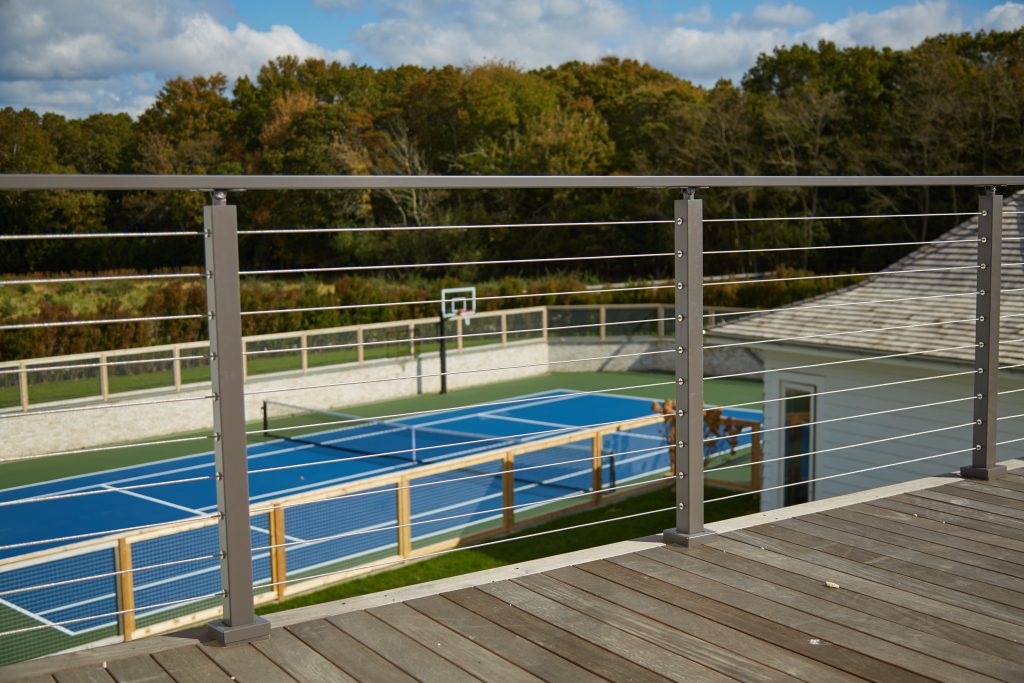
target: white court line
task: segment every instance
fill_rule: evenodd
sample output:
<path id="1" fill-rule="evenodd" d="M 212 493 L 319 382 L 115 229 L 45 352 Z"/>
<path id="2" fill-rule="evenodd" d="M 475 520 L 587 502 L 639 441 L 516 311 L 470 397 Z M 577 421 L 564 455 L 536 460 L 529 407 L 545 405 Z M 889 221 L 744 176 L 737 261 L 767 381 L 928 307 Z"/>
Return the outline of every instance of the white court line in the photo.
<path id="1" fill-rule="evenodd" d="M 9 608 L 30 618 L 34 621 L 41 623 L 57 630 L 69 636 L 75 635 L 75 633 L 61 625 L 56 624 L 52 621 L 42 616 L 42 614 L 37 614 L 23 608 L 4 599 L 0 599 L 0 603 Z"/>
<path id="2" fill-rule="evenodd" d="M 187 512 L 196 516 L 206 516 L 202 511 L 190 508 L 149 496 L 133 491 L 126 491 L 118 489 L 108 484 L 101 484 L 100 487 L 109 490 L 126 495 L 136 497 L 151 502 L 166 506 L 175 509 Z"/>

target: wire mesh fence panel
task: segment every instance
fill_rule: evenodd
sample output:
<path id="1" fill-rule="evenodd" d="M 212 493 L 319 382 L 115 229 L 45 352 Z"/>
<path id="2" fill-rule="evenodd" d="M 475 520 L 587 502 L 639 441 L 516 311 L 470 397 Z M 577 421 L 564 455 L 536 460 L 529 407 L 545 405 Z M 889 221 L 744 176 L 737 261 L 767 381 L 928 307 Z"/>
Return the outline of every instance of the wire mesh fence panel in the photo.
<path id="1" fill-rule="evenodd" d="M 502 461 L 496 460 L 411 480 L 410 500 L 411 518 L 413 524 L 411 534 L 413 547 L 418 548 L 452 539 L 469 536 L 502 527 L 503 510 Z"/>
<path id="2" fill-rule="evenodd" d="M 635 336 L 656 336 L 660 333 L 657 318 L 663 317 L 658 307 L 650 306 L 643 307 L 610 307 L 606 309 L 606 322 L 605 327 L 606 335 L 619 337 L 624 336 L 630 337 Z"/>
<path id="3" fill-rule="evenodd" d="M 310 348 L 308 352 L 308 366 L 312 368 L 358 362 L 360 354 L 356 345 L 360 335 L 356 330 L 319 334 L 308 334 L 307 341 Z M 334 346 L 342 348 L 315 348 Z"/>
<path id="4" fill-rule="evenodd" d="M 285 522 L 286 560 L 288 581 L 293 584 L 306 576 L 341 570 L 370 562 L 375 559 L 394 555 L 397 549 L 397 514 L 395 485 L 372 489 L 373 494 L 304 503 L 285 508 Z"/>
<path id="5" fill-rule="evenodd" d="M 611 487 L 640 480 L 657 478 L 668 474 L 671 456 L 665 432 L 665 425 L 658 423 L 607 434 L 602 438 L 602 452 L 610 480 L 605 480 L 606 485 Z"/>
<path id="6" fill-rule="evenodd" d="M 501 320 L 499 316 L 486 316 L 480 317 L 475 316 L 463 319 L 462 326 L 462 348 L 477 346 L 497 344 L 501 342 Z M 455 321 L 450 325 L 453 329 L 451 333 L 454 333 Z"/>
<path id="7" fill-rule="evenodd" d="M 221 590 L 219 529 L 215 523 L 199 528 L 132 543 L 132 565 L 141 569 L 134 572 L 134 597 L 137 627 L 143 628 L 219 605 L 219 599 L 207 597 Z M 191 558 L 204 558 L 182 564 L 167 564 Z M 148 607 L 172 602 L 178 604 L 156 607 Z M 195 597 L 195 602 L 188 601 Z"/>
<path id="8" fill-rule="evenodd" d="M 210 373 L 209 348 L 208 344 L 200 347 L 187 349 L 182 351 L 182 358 L 180 362 L 181 383 L 185 384 L 205 382 L 209 382 L 211 378 Z"/>
<path id="9" fill-rule="evenodd" d="M 252 355 L 248 355 L 246 359 L 247 375 L 255 375 L 282 372 L 297 371 L 302 369 L 302 356 L 301 352 L 302 338 L 297 336 L 277 339 L 269 339 L 247 340 L 245 346 L 247 353 L 258 352 Z M 257 353 L 265 351 L 274 351 L 274 353 Z"/>
<path id="10" fill-rule="evenodd" d="M 441 331 L 439 323 L 439 319 L 416 322 L 414 326 L 415 342 L 415 354 L 435 353 L 439 352 Z M 456 348 L 456 341 L 454 337 L 456 333 L 455 321 L 448 321 L 446 328 L 447 334 L 454 338 L 447 340 L 447 350 L 451 351 Z"/>
<path id="11" fill-rule="evenodd" d="M 367 343 L 364 349 L 364 355 L 366 360 L 385 358 L 392 358 L 412 355 L 412 345 L 410 341 L 410 329 L 408 324 L 399 324 L 393 327 L 369 328 L 364 330 L 364 343 Z"/>
<path id="12" fill-rule="evenodd" d="M 171 349 L 151 352 L 135 354 L 119 354 L 115 356 L 108 356 L 109 365 L 107 369 L 110 393 L 119 393 L 143 390 L 174 387 L 174 358 Z"/>
<path id="13" fill-rule="evenodd" d="M 549 336 L 557 338 L 566 337 L 598 337 L 600 333 L 600 310 L 596 307 L 549 307 L 548 314 Z M 569 329 L 556 329 L 558 328 L 571 328 Z"/>
<path id="14" fill-rule="evenodd" d="M 112 547 L 84 552 L 70 553 L 9 569 L 0 570 L 0 665 L 7 664 L 68 649 L 114 636 L 118 630 L 118 605 L 115 572 L 116 566 L 115 551 Z M 23 589 L 45 586 L 31 590 Z"/>
<path id="15" fill-rule="evenodd" d="M 49 365 L 67 366 L 68 363 L 33 364 L 27 378 L 29 398 L 31 404 L 86 398 L 98 398 L 102 396 L 100 377 L 100 362 L 98 357 L 94 359 L 85 359 L 77 361 L 73 364 L 81 367 L 45 369 Z"/>
<path id="16" fill-rule="evenodd" d="M 17 407 L 21 405 L 21 380 L 19 372 L 6 372 L 12 368 L 4 367 L 5 372 L 0 373 L 0 410 L 4 409 Z"/>
<path id="17" fill-rule="evenodd" d="M 544 337 L 544 315 L 543 311 L 521 312 L 510 311 L 506 315 L 506 326 L 509 333 L 508 341 L 520 341 L 530 339 L 540 339 Z"/>
<path id="18" fill-rule="evenodd" d="M 262 548 L 258 550 L 254 550 L 252 560 L 253 580 L 257 596 L 274 591 L 273 581 L 272 560 L 273 549 L 262 549 L 274 544 L 273 531 L 270 513 L 259 513 L 251 517 L 250 534 L 252 548 Z"/>
<path id="19" fill-rule="evenodd" d="M 515 517 L 517 524 L 521 521 L 569 507 L 586 503 L 590 500 L 580 493 L 593 491 L 593 447 L 591 439 L 580 441 L 517 455 L 515 460 L 514 491 Z"/>

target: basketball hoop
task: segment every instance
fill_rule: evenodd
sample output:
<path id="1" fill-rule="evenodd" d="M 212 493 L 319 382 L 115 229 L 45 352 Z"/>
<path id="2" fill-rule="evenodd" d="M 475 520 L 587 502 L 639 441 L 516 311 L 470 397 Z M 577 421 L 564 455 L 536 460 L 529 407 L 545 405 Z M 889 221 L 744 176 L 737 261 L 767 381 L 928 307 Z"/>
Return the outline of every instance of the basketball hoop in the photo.
<path id="1" fill-rule="evenodd" d="M 446 319 L 456 318 L 469 324 L 469 318 L 476 313 L 476 287 L 464 287 L 462 288 L 451 288 L 443 289 L 441 293 L 441 316 Z"/>

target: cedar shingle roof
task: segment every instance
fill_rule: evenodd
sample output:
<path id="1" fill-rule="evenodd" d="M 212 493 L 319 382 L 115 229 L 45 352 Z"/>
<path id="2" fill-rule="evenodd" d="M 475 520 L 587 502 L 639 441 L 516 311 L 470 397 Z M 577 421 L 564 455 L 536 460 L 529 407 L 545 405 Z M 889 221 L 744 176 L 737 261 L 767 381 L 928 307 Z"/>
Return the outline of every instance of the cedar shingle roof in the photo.
<path id="1" fill-rule="evenodd" d="M 942 235 L 933 243 L 922 247 L 885 269 L 886 274 L 871 276 L 856 285 L 772 312 L 757 314 L 710 329 L 708 336 L 765 340 L 848 331 L 962 320 L 965 322 L 777 342 L 788 346 L 841 349 L 877 353 L 900 353 L 969 345 L 974 339 L 977 243 L 973 241 L 948 242 L 952 240 L 975 240 L 977 233 L 977 217 L 973 217 Z M 1002 265 L 1002 315 L 1000 339 L 1006 341 L 1024 338 L 1024 217 L 1011 212 L 1024 212 L 1024 192 L 1004 198 Z M 1024 363 L 1024 343 L 1000 345 L 1000 363 Z M 932 353 L 927 356 L 955 360 L 968 360 L 974 357 L 973 347 Z M 959 296 L 866 304 L 855 304 L 861 302 L 954 294 Z M 950 267 L 961 269 L 895 274 L 899 271 Z"/>

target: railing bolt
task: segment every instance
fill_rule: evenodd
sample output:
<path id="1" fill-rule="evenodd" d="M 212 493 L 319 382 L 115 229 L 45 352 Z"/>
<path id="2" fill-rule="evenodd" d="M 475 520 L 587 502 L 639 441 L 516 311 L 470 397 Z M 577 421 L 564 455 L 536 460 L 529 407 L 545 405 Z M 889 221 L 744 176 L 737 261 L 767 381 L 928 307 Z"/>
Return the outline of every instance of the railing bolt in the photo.
<path id="1" fill-rule="evenodd" d="M 677 353 L 681 354 L 685 351 L 684 347 L 680 346 L 678 347 L 677 348 Z"/>
<path id="2" fill-rule="evenodd" d="M 685 472 L 680 471 L 680 472 L 677 473 L 677 477 L 681 479 L 685 479 L 686 475 Z"/>
<path id="3" fill-rule="evenodd" d="M 686 415 L 685 410 L 681 409 L 678 409 L 677 412 L 677 416 L 682 417 Z"/>
<path id="4" fill-rule="evenodd" d="M 676 316 L 677 322 L 683 322 L 684 320 L 684 316 L 681 314 L 680 314 Z"/>
<path id="5" fill-rule="evenodd" d="M 676 253 L 677 258 L 681 258 L 684 256 L 684 252 L 682 250 L 678 250 Z"/>
<path id="6" fill-rule="evenodd" d="M 684 288 L 684 284 L 682 282 L 678 282 L 677 281 L 676 286 L 678 290 L 682 290 Z"/>
<path id="7" fill-rule="evenodd" d="M 682 378 L 677 378 L 677 385 L 682 386 L 685 382 L 686 381 Z"/>

